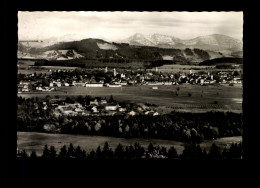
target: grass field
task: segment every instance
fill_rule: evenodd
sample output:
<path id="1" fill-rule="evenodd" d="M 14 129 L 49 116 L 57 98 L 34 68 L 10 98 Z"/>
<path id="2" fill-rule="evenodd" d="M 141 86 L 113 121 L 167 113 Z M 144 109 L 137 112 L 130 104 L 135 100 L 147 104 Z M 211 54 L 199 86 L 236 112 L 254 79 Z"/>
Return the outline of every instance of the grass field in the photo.
<path id="1" fill-rule="evenodd" d="M 185 65 L 173 64 L 171 65 L 165 65 L 158 67 L 158 71 L 163 72 L 172 72 L 174 73 L 178 72 L 182 72 L 189 73 L 191 69 L 193 73 L 201 71 L 211 72 L 214 71 L 229 71 L 240 70 L 238 69 L 216 69 L 215 66 L 207 66 L 189 65 Z M 153 69 L 146 69 L 149 70 L 156 71 L 156 68 L 151 68 Z"/>
<path id="2" fill-rule="evenodd" d="M 203 70 L 207 71 L 212 69 L 214 67 L 207 66 L 203 66 L 189 65 L 185 65 L 174 64 L 170 65 L 165 65 L 157 67 L 158 71 L 161 72 L 174 72 L 172 73 L 182 72 L 189 73 L 191 69 L 192 71 L 193 69 L 193 72 L 203 71 Z M 156 71 L 156 68 L 151 68 L 153 69 L 149 69 L 147 70 Z M 199 69 L 200 70 L 195 70 L 195 69 Z"/>
<path id="3" fill-rule="evenodd" d="M 57 134 L 52 134 L 32 132 L 17 132 L 18 139 L 17 142 L 17 146 L 20 151 L 24 149 L 29 153 L 34 150 L 38 154 L 36 155 L 41 155 L 45 144 L 49 146 L 54 146 L 59 154 L 60 148 L 64 145 L 68 146 L 71 142 L 74 146 L 78 146 L 78 145 L 88 153 L 93 149 L 95 150 L 98 146 L 103 147 L 105 142 L 108 142 L 110 147 L 114 150 L 120 142 L 124 146 L 129 146 L 131 143 L 132 145 L 136 142 L 140 143 L 141 146 L 147 148 L 149 143 L 151 143 L 155 146 L 159 145 L 167 148 L 168 150 L 172 146 L 174 146 L 179 154 L 183 151 L 185 143 L 176 141 L 169 140 L 151 139 L 132 138 L 130 139 L 109 137 L 105 136 L 93 136 L 79 135 Z M 235 137 L 230 137 L 222 138 L 214 140 L 208 140 L 204 141 L 200 144 L 202 149 L 206 148 L 207 152 L 213 143 L 222 148 L 229 147 L 231 143 L 238 143 L 242 141 L 242 136 L 237 136 Z"/>
<path id="4" fill-rule="evenodd" d="M 243 92 L 241 87 L 223 86 L 204 86 L 184 84 L 185 85 L 174 86 L 176 85 L 168 86 L 158 86 L 158 90 L 153 90 L 151 86 L 128 86 L 120 88 L 111 88 L 107 87 L 97 88 L 75 87 L 63 87 L 56 89 L 58 91 L 41 93 L 42 92 L 28 93 L 18 94 L 18 95 L 26 98 L 33 97 L 45 97 L 47 94 L 53 97 L 57 95 L 61 98 L 64 98 L 68 96 L 77 96 L 79 95 L 84 96 L 86 95 L 106 97 L 108 98 L 112 95 L 114 99 L 120 102 L 124 102 L 145 103 L 156 104 L 156 105 L 169 107 L 175 110 L 181 111 L 202 112 L 212 110 L 231 111 L 241 113 L 242 111 L 242 92 Z M 178 92 L 178 96 L 176 96 L 176 91 L 179 86 L 180 90 Z M 192 94 L 189 98 L 188 93 Z"/>

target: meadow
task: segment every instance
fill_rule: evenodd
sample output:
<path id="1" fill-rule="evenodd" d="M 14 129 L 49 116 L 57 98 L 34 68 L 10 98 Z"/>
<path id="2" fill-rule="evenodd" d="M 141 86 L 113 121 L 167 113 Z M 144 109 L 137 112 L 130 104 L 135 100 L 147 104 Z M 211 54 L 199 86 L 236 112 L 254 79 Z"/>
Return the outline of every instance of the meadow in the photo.
<path id="1" fill-rule="evenodd" d="M 175 147 L 178 154 L 181 154 L 184 148 L 185 144 L 184 142 L 180 142 L 172 140 L 151 139 L 135 138 L 128 138 L 130 139 L 122 138 L 117 138 L 105 136 L 96 136 L 80 135 L 58 134 L 53 134 L 33 132 L 17 132 L 17 138 L 18 136 L 17 145 L 18 149 L 21 150 L 26 149 L 27 153 L 31 153 L 31 151 L 35 151 L 39 157 L 41 155 L 45 144 L 49 146 L 54 146 L 59 153 L 61 146 L 68 145 L 72 142 L 74 146 L 78 146 L 78 145 L 88 153 L 92 150 L 97 148 L 99 146 L 103 147 L 104 143 L 108 142 L 109 146 L 114 150 L 119 143 L 125 146 L 129 146 L 131 143 L 133 146 L 136 141 L 142 146 L 147 148 L 150 142 L 155 146 L 157 145 L 166 147 L 168 150 L 171 146 Z M 208 151 L 212 144 L 214 143 L 222 149 L 227 148 L 233 143 L 238 143 L 242 141 L 242 136 L 235 136 L 233 137 L 229 137 L 221 138 L 214 140 L 206 140 L 200 143 L 202 150 L 205 149 Z"/>
<path id="2" fill-rule="evenodd" d="M 100 88 L 72 87 L 61 87 L 56 89 L 58 90 L 51 92 L 34 92 L 18 94 L 18 96 L 21 96 L 25 98 L 36 97 L 44 97 L 47 95 L 53 96 L 58 96 L 61 98 L 65 98 L 68 96 L 72 97 L 89 95 L 94 97 L 99 96 L 108 98 L 112 95 L 115 100 L 120 102 L 141 103 L 145 103 L 154 104 L 160 106 L 164 106 L 172 109 L 178 111 L 198 112 L 202 112 L 214 110 L 221 111 L 230 111 L 240 113 L 242 112 L 242 95 L 243 91 L 241 87 L 227 86 L 202 86 L 196 85 L 185 84 L 177 86 L 175 85 L 167 86 L 158 86 L 158 89 L 154 90 L 151 86 L 147 85 L 135 86 L 124 86 L 120 88 L 114 88 L 104 87 Z M 176 94 L 177 91 L 178 97 Z"/>

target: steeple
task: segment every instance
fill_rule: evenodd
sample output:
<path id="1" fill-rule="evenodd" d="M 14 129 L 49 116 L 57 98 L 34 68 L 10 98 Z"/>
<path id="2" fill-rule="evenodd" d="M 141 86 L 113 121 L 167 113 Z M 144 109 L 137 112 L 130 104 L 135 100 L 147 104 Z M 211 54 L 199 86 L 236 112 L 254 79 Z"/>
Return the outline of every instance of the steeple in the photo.
<path id="1" fill-rule="evenodd" d="M 114 75 L 115 77 L 117 73 L 115 67 L 113 72 L 114 74 Z"/>

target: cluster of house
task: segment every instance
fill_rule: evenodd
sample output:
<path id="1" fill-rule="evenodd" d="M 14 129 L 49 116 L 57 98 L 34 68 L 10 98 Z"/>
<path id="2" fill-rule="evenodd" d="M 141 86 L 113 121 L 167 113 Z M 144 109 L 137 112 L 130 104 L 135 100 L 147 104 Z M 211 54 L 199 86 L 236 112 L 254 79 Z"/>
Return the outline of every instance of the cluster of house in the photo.
<path id="1" fill-rule="evenodd" d="M 103 116 L 111 115 L 121 115 L 123 114 L 132 116 L 141 114 L 144 115 L 151 115 L 153 116 L 160 115 L 159 113 L 142 104 L 138 105 L 134 107 L 128 107 L 120 105 L 116 102 L 112 102 L 108 101 L 104 98 L 98 97 L 93 98 L 95 99 L 90 100 L 89 104 L 81 104 L 77 102 L 73 103 L 66 103 L 65 100 L 59 99 L 51 99 L 49 102 L 49 107 L 53 108 L 54 110 L 54 115 L 57 117 L 64 115 L 65 116 L 76 116 L 80 115 L 85 116 L 105 115 Z M 45 110 L 48 108 L 45 101 L 44 103 L 43 101 Z"/>
<path id="2" fill-rule="evenodd" d="M 72 86 L 83 87 L 119 87 L 131 85 L 153 85 L 151 86 L 160 85 L 177 85 L 185 83 L 192 84 L 204 85 L 217 84 L 215 83 L 224 84 L 241 84 L 242 80 L 241 76 L 237 75 L 235 77 L 232 71 L 221 71 L 213 74 L 210 72 L 197 72 L 193 73 L 191 70 L 189 74 L 181 73 L 176 74 L 172 73 L 151 72 L 133 73 L 131 75 L 122 73 L 117 73 L 114 68 L 114 75 L 109 82 L 105 77 L 98 77 L 92 74 L 91 78 L 87 78 L 86 75 L 81 75 L 78 77 L 74 76 L 70 78 L 62 79 L 61 78 L 55 79 L 50 76 L 44 80 L 48 80 L 48 85 L 44 85 L 39 82 L 35 84 L 36 81 L 32 81 L 28 82 L 21 81 L 18 85 L 18 92 L 27 92 L 31 90 L 44 91 L 54 91 L 56 87 L 61 87 L 63 86 L 68 87 Z M 30 90 L 30 83 L 32 86 Z"/>
<path id="3" fill-rule="evenodd" d="M 39 91 L 48 91 L 48 92 L 56 90 L 55 86 L 43 86 L 43 84 L 39 83 L 36 81 L 20 81 L 18 85 L 17 86 L 18 93 L 29 92 L 34 90 Z"/>
<path id="4" fill-rule="evenodd" d="M 228 73 L 230 72 L 219 72 L 218 75 L 220 76 L 219 83 L 224 84 L 231 84 L 229 85 L 236 84 L 242 84 L 242 78 L 239 76 L 231 76 L 233 75 Z"/>

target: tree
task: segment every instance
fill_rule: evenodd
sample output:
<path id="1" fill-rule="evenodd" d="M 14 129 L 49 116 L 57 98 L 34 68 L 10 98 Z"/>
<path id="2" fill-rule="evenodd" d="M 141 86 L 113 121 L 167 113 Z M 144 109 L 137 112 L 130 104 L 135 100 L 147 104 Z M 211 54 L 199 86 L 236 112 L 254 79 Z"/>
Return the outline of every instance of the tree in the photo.
<path id="1" fill-rule="evenodd" d="M 202 154 L 203 158 L 203 159 L 207 159 L 208 158 L 208 154 L 205 148 L 204 149 Z"/>
<path id="2" fill-rule="evenodd" d="M 47 101 L 48 103 L 51 98 L 51 96 L 50 95 L 46 95 L 45 99 L 46 103 Z"/>
<path id="3" fill-rule="evenodd" d="M 240 159 L 242 155 L 242 143 L 238 144 L 236 144 L 232 143 L 229 149 L 229 157 L 233 159 Z"/>
<path id="4" fill-rule="evenodd" d="M 167 158 L 173 159 L 178 158 L 178 155 L 176 150 L 174 146 L 172 146 L 168 151 L 167 156 L 169 157 Z"/>
<path id="5" fill-rule="evenodd" d="M 135 157 L 134 152 L 134 148 L 131 144 L 130 146 L 126 146 L 125 151 L 125 157 L 130 159 Z"/>
<path id="6" fill-rule="evenodd" d="M 102 152 L 102 156 L 105 158 L 112 158 L 113 156 L 113 152 L 111 148 L 109 148 L 109 146 L 108 142 L 105 142 Z"/>
<path id="7" fill-rule="evenodd" d="M 75 157 L 78 158 L 86 158 L 86 151 L 85 150 L 81 150 L 80 146 L 77 146 L 76 150 L 75 151 Z"/>
<path id="8" fill-rule="evenodd" d="M 29 156 L 28 155 L 25 149 L 22 150 L 22 151 L 18 153 L 18 156 L 21 157 L 25 158 Z"/>
<path id="9" fill-rule="evenodd" d="M 159 154 L 165 156 L 165 158 L 168 154 L 167 153 L 167 149 L 165 147 L 161 147 L 159 150 Z"/>
<path id="10" fill-rule="evenodd" d="M 124 151 L 123 146 L 119 143 L 117 147 L 116 148 L 114 153 L 116 158 L 123 158 L 124 156 Z"/>
<path id="11" fill-rule="evenodd" d="M 58 156 L 58 157 L 63 158 L 67 157 L 67 149 L 65 144 L 60 150 L 60 152 Z"/>
<path id="12" fill-rule="evenodd" d="M 150 144 L 149 144 L 147 149 L 148 153 L 153 153 L 155 149 L 155 148 L 151 142 Z"/>
<path id="13" fill-rule="evenodd" d="M 208 157 L 212 159 L 221 159 L 221 154 L 220 149 L 214 142 L 211 147 L 209 152 Z"/>
<path id="14" fill-rule="evenodd" d="M 76 157 L 75 156 L 75 151 L 74 147 L 72 143 L 70 143 L 67 154 L 67 157 L 72 158 Z"/>
<path id="15" fill-rule="evenodd" d="M 49 150 L 47 145 L 45 145 L 43 151 L 42 157 L 50 157 L 50 150 Z"/>
<path id="16" fill-rule="evenodd" d="M 87 157 L 92 159 L 96 158 L 96 153 L 93 149 L 87 156 Z"/>
<path id="17" fill-rule="evenodd" d="M 102 158 L 102 154 L 101 147 L 99 145 L 97 149 L 96 148 L 95 157 L 98 158 Z"/>
<path id="18" fill-rule="evenodd" d="M 226 147 L 225 147 L 222 152 L 222 159 L 229 159 L 229 153 Z"/>
<path id="19" fill-rule="evenodd" d="M 111 95 L 108 101 L 108 103 L 112 103 L 116 101 L 114 100 L 112 95 Z"/>
<path id="20" fill-rule="evenodd" d="M 30 155 L 31 158 L 36 158 L 37 156 L 35 151 L 32 151 Z"/>
<path id="21" fill-rule="evenodd" d="M 66 97 L 65 100 L 66 103 L 74 103 L 75 101 L 69 97 Z"/>
<path id="22" fill-rule="evenodd" d="M 138 158 L 142 158 L 143 157 L 145 153 L 145 149 L 138 143 L 135 143 L 134 145 L 134 149 L 135 157 Z"/>
<path id="23" fill-rule="evenodd" d="M 181 157 L 185 159 L 202 159 L 203 155 L 202 151 L 200 147 L 200 145 L 192 144 L 188 145 L 185 146 L 182 154 Z"/>
<path id="24" fill-rule="evenodd" d="M 80 103 L 81 104 L 83 104 L 84 100 L 85 99 L 81 96 L 78 96 L 76 99 L 76 101 Z"/>
<path id="25" fill-rule="evenodd" d="M 56 151 L 54 146 L 51 146 L 50 148 L 49 157 L 53 158 L 57 157 Z"/>

